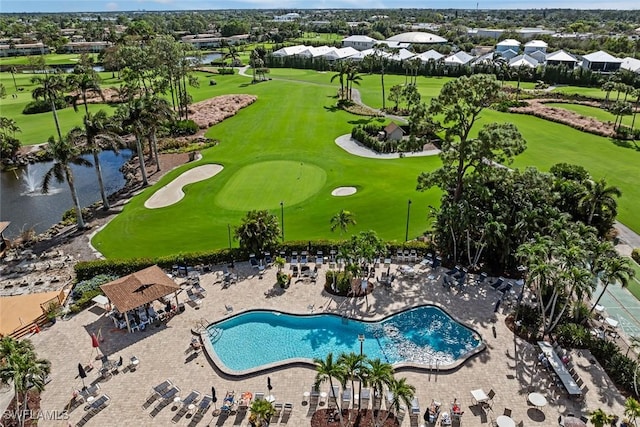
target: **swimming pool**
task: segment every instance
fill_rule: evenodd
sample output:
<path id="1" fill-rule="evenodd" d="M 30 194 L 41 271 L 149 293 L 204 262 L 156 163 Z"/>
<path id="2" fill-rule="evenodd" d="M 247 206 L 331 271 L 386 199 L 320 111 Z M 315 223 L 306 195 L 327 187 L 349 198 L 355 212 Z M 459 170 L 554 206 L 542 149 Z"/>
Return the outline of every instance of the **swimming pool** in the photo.
<path id="1" fill-rule="evenodd" d="M 231 374 L 243 374 L 292 363 L 313 363 L 314 358 L 324 359 L 330 351 L 336 356 L 343 353 L 360 352 L 359 334 L 364 334 L 363 353 L 370 359 L 379 358 L 397 367 L 408 366 L 428 368 L 437 364 L 441 369 L 458 365 L 467 358 L 484 348 L 481 338 L 476 332 L 454 320 L 438 307 L 427 305 L 406 310 L 376 322 L 369 322 L 343 318 L 334 314 L 294 315 L 272 311 L 256 310 L 245 312 L 213 324 L 207 328 L 210 354 L 220 369 Z"/>

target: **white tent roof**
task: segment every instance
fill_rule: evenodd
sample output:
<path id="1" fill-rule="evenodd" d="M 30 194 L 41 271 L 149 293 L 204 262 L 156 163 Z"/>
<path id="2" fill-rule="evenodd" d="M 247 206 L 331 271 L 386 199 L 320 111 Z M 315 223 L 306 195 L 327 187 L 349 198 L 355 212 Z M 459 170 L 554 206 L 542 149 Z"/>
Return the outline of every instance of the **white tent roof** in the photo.
<path id="1" fill-rule="evenodd" d="M 511 39 L 506 39 L 502 41 L 498 43 L 497 42 L 497 46 L 517 46 L 519 47 L 521 43 L 517 40 Z"/>
<path id="2" fill-rule="evenodd" d="M 620 67 L 620 68 L 629 70 L 638 73 L 640 73 L 640 60 L 630 57 L 626 57 L 621 61 L 623 61 Z"/>
<path id="3" fill-rule="evenodd" d="M 297 53 L 297 55 L 307 57 L 318 57 L 328 53 L 331 51 L 335 50 L 335 48 L 326 46 L 320 46 L 318 47 L 309 47 L 306 49 L 302 51 Z"/>
<path id="4" fill-rule="evenodd" d="M 444 59 L 444 63 L 447 65 L 464 65 L 470 62 L 474 57 L 463 51 L 460 51 L 452 55 L 451 55 Z"/>
<path id="5" fill-rule="evenodd" d="M 366 49 L 368 50 L 360 51 L 353 55 L 348 57 L 349 60 L 353 60 L 358 61 L 362 60 L 367 56 L 376 54 L 374 49 Z M 383 55 L 385 54 L 383 51 Z"/>
<path id="6" fill-rule="evenodd" d="M 422 62 L 427 62 L 430 60 L 434 60 L 436 61 L 444 57 L 444 55 L 432 49 L 432 50 L 427 51 L 422 53 L 418 55 L 415 56 L 420 59 L 421 59 Z"/>
<path id="7" fill-rule="evenodd" d="M 541 40 L 533 40 L 528 42 L 523 46 L 527 47 L 544 48 L 548 47 L 548 44 L 545 42 Z"/>
<path id="8" fill-rule="evenodd" d="M 577 62 L 577 59 L 572 55 L 568 53 L 563 50 L 559 50 L 551 53 L 546 54 L 546 59 L 547 61 L 572 62 Z"/>
<path id="9" fill-rule="evenodd" d="M 598 52 L 591 53 L 583 56 L 583 59 L 585 59 L 592 63 L 595 62 L 618 63 L 622 63 L 622 60 L 611 55 L 606 52 L 602 51 L 596 51 Z"/>
<path id="10" fill-rule="evenodd" d="M 278 57 L 283 57 L 296 55 L 304 51 L 310 47 L 303 45 L 297 45 L 295 46 L 285 47 L 278 50 L 272 53 L 274 54 L 271 55 Z"/>
<path id="11" fill-rule="evenodd" d="M 350 57 L 359 53 L 360 52 L 351 47 L 344 47 L 346 48 L 334 49 L 322 55 L 325 59 L 330 60 L 338 60 Z"/>
<path id="12" fill-rule="evenodd" d="M 528 55 L 524 54 L 525 55 L 519 55 L 511 59 L 509 63 L 509 67 L 524 67 L 535 68 L 540 63 L 536 59 Z"/>
<path id="13" fill-rule="evenodd" d="M 406 49 L 400 49 L 397 53 L 390 56 L 389 59 L 393 60 L 394 61 L 402 61 L 411 58 L 415 56 L 415 53 L 411 52 Z"/>

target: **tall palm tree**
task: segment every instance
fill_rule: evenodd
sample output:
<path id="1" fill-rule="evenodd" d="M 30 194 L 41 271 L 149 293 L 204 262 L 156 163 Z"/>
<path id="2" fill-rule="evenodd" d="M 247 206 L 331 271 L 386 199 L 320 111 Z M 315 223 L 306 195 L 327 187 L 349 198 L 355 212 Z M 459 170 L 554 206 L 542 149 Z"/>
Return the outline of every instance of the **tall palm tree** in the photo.
<path id="1" fill-rule="evenodd" d="M 615 87 L 615 83 L 610 80 L 608 80 L 602 85 L 601 90 L 605 92 L 605 103 L 609 104 L 609 99 L 611 91 L 613 91 Z"/>
<path id="2" fill-rule="evenodd" d="M 340 99 L 347 99 L 345 88 L 345 77 L 347 74 L 349 69 L 349 65 L 343 61 L 337 61 L 333 71 L 336 73 L 331 77 L 330 82 L 332 82 L 338 78 L 340 85 L 340 90 L 339 95 Z"/>
<path id="3" fill-rule="evenodd" d="M 357 67 L 353 65 L 348 68 L 346 80 L 347 84 L 347 92 L 348 100 L 352 100 L 352 96 L 353 84 L 359 85 L 363 78 L 359 75 Z"/>
<path id="4" fill-rule="evenodd" d="M 146 131 L 145 112 L 146 104 L 142 99 L 130 97 L 128 102 L 120 106 L 115 114 L 118 116 L 123 128 L 128 130 L 134 135 L 136 143 L 136 149 L 142 180 L 142 186 L 148 186 L 148 181 L 146 167 L 144 159 L 144 153 L 142 141 Z"/>
<path id="5" fill-rule="evenodd" d="M 411 406 L 411 402 L 414 397 L 416 389 L 413 385 L 407 384 L 406 378 L 394 379 L 389 383 L 389 391 L 392 395 L 392 399 L 390 405 L 385 417 L 381 423 L 375 423 L 378 427 L 383 426 L 393 410 L 397 414 L 403 402 L 406 408 Z M 375 421 L 380 421 L 378 417 Z"/>
<path id="6" fill-rule="evenodd" d="M 69 187 L 75 209 L 78 229 L 84 228 L 85 224 L 82 215 L 81 207 L 77 193 L 71 164 L 87 167 L 92 167 L 91 162 L 81 157 L 82 153 L 80 147 L 74 144 L 71 138 L 67 137 L 58 141 L 51 137 L 45 149 L 48 156 L 53 159 L 53 165 L 44 175 L 41 188 L 43 193 L 47 194 L 50 188 L 51 180 L 54 179 L 59 183 L 66 181 Z"/>
<path id="7" fill-rule="evenodd" d="M 342 368 L 342 375 L 341 382 L 346 384 L 346 381 L 350 381 L 352 393 L 355 393 L 355 380 L 359 379 L 359 396 L 361 392 L 362 380 L 364 376 L 362 374 L 362 368 L 366 357 L 352 352 L 348 354 L 344 353 L 339 356 L 338 363 Z M 351 414 L 349 411 L 349 418 L 348 422 L 350 423 Z"/>
<path id="8" fill-rule="evenodd" d="M 22 397 L 22 408 L 25 411 L 18 411 L 18 420 L 21 426 L 24 425 L 24 418 L 26 414 L 29 389 L 34 388 L 40 391 L 44 389 L 44 379 L 50 372 L 50 362 L 46 360 L 38 358 L 34 350 L 32 343 L 28 340 L 19 341 L 9 337 L 5 337 L 0 340 L 0 383 L 9 385 L 12 384 L 15 392 L 16 410 L 21 406 L 18 403 Z"/>
<path id="9" fill-rule="evenodd" d="M 103 150 L 110 149 L 117 151 L 123 143 L 122 139 L 117 133 L 118 128 L 109 118 L 104 110 L 100 110 L 94 115 L 88 112 L 84 119 L 84 129 L 78 128 L 72 129 L 69 134 L 71 139 L 82 148 L 82 152 L 90 152 L 93 156 L 93 160 L 99 185 L 102 201 L 103 209 L 106 210 L 110 207 L 104 185 L 99 157 L 99 153 Z"/>
<path id="10" fill-rule="evenodd" d="M 63 93 L 67 88 L 66 82 L 60 75 L 45 73 L 42 75 L 35 76 L 30 80 L 33 84 L 40 85 L 33 89 L 32 96 L 35 100 L 41 98 L 50 102 L 59 141 L 63 140 L 56 108 L 56 103 L 61 97 Z"/>
<path id="11" fill-rule="evenodd" d="M 340 229 L 340 235 L 342 236 L 342 232 L 346 233 L 350 225 L 356 225 L 356 221 L 352 212 L 343 209 L 332 217 L 330 221 L 331 225 L 331 232 L 335 231 L 336 227 Z"/>
<path id="12" fill-rule="evenodd" d="M 391 364 L 382 362 L 379 358 L 371 360 L 367 360 L 368 365 L 367 374 L 368 374 L 367 379 L 368 384 L 374 389 L 374 397 L 377 397 L 381 400 L 383 395 L 384 387 L 389 385 L 393 378 L 393 368 Z M 374 398 L 374 410 L 381 407 L 375 408 L 375 403 L 376 399 Z"/>
<path id="13" fill-rule="evenodd" d="M 385 99 L 386 100 L 385 92 L 384 79 L 384 74 L 385 70 L 388 60 L 388 55 L 393 54 L 397 52 L 397 50 L 393 51 L 389 51 L 387 45 L 382 44 L 378 44 L 374 46 L 374 52 L 373 57 L 375 62 L 380 68 L 381 77 L 382 99 L 382 110 L 386 109 Z"/>
<path id="14" fill-rule="evenodd" d="M 16 82 L 15 75 L 17 71 L 16 67 L 15 66 L 11 66 L 10 68 L 10 72 L 12 76 L 13 81 L 16 93 L 17 91 L 18 93 L 18 87 Z"/>
<path id="15" fill-rule="evenodd" d="M 316 370 L 315 387 L 317 388 L 328 379 L 331 391 L 329 399 L 334 398 L 340 414 L 340 424 L 343 426 L 342 412 L 340 406 L 340 401 L 339 396 L 333 396 L 333 378 L 338 378 L 343 376 L 343 369 L 333 358 L 333 353 L 329 352 L 324 360 L 317 358 L 313 360 L 316 365 Z"/>
<path id="16" fill-rule="evenodd" d="M 608 286 L 613 283 L 619 283 L 622 287 L 626 287 L 630 279 L 634 276 L 635 272 L 632 267 L 630 259 L 614 253 L 603 259 L 600 280 L 602 287 L 602 291 L 593 305 L 590 311 L 591 313 L 599 303 Z"/>
<path id="17" fill-rule="evenodd" d="M 92 93 L 99 95 L 104 102 L 105 98 L 100 86 L 101 80 L 99 74 L 89 67 L 81 67 L 79 66 L 74 69 L 74 73 L 69 75 L 66 80 L 69 89 L 77 91 L 77 95 L 72 98 L 72 104 L 75 110 L 77 110 L 77 104 L 81 99 L 85 108 L 85 116 L 89 114 L 87 99 L 87 94 Z"/>
<path id="18" fill-rule="evenodd" d="M 587 214 L 587 225 L 591 225 L 596 212 L 600 214 L 607 212 L 615 218 L 617 211 L 617 202 L 616 198 L 622 195 L 620 189 L 614 186 L 608 186 L 604 178 L 598 181 L 593 181 L 589 180 L 585 182 L 586 190 L 579 202 L 579 206 L 585 210 Z"/>
<path id="19" fill-rule="evenodd" d="M 167 121 L 173 120 L 174 116 L 174 112 L 167 100 L 156 96 L 148 96 L 144 98 L 145 107 L 143 115 L 143 121 L 147 129 L 147 135 L 150 147 L 150 155 L 153 155 L 156 165 L 156 170 L 159 171 L 160 167 L 157 143 L 157 133 L 159 126 Z"/>
<path id="20" fill-rule="evenodd" d="M 636 99 L 634 105 L 631 127 L 632 132 L 634 131 L 635 127 L 635 123 L 637 114 L 640 108 L 640 89 L 635 89 L 632 94 L 632 96 Z"/>

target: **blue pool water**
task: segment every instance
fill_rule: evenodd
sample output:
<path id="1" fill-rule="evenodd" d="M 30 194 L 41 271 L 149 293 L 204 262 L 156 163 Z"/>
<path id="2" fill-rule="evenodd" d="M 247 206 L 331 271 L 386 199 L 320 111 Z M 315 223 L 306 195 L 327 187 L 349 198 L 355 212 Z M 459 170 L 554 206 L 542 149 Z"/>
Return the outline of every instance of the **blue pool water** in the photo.
<path id="1" fill-rule="evenodd" d="M 213 348 L 218 358 L 229 370 L 236 371 L 252 370 L 265 365 L 284 363 L 292 359 L 324 359 L 329 352 L 338 354 L 360 351 L 359 333 L 365 335 L 363 353 L 370 359 L 378 358 L 393 364 L 410 363 L 428 366 L 437 362 L 441 366 L 452 364 L 481 345 L 480 337 L 472 330 L 456 322 L 442 310 L 433 306 L 421 306 L 396 314 L 378 322 L 366 322 L 350 319 L 346 321 L 338 316 L 327 314 L 300 316 L 268 311 L 250 311 L 211 325 L 208 329 Z"/>

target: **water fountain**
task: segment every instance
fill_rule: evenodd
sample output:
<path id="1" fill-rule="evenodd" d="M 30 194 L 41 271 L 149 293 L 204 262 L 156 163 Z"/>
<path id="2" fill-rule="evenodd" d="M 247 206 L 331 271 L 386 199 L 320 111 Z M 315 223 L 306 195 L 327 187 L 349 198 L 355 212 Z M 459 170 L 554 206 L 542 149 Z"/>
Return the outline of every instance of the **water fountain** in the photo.
<path id="1" fill-rule="evenodd" d="M 29 166 L 23 170 L 22 174 L 22 178 L 26 191 L 23 193 L 30 195 L 35 194 L 38 189 L 38 183 L 39 185 L 38 179 Z"/>

